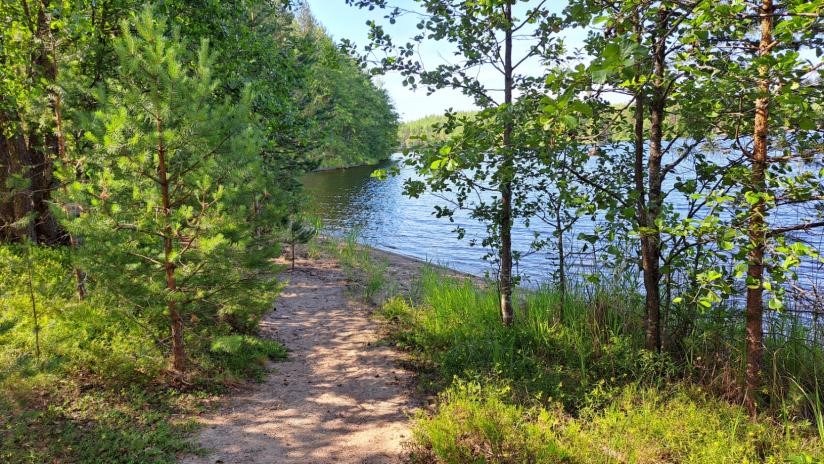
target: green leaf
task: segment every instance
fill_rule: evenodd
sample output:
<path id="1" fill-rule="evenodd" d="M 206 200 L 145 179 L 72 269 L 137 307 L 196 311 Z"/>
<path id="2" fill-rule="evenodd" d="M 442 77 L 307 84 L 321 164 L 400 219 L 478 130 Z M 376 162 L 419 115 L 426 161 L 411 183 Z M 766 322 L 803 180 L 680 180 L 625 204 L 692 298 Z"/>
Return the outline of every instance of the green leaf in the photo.
<path id="1" fill-rule="evenodd" d="M 775 310 L 776 311 L 781 310 L 784 306 L 783 301 L 779 298 L 777 296 L 773 296 L 769 301 L 768 306 L 771 310 Z"/>
<path id="2" fill-rule="evenodd" d="M 810 118 L 802 118 L 798 120 L 798 128 L 802 130 L 815 130 L 816 128 L 816 124 L 814 120 Z"/>
<path id="3" fill-rule="evenodd" d="M 439 170 L 446 165 L 447 161 L 447 159 L 438 159 L 433 161 L 430 165 L 430 169 L 433 170 Z"/>
<path id="4" fill-rule="evenodd" d="M 744 195 L 745 199 L 746 202 L 751 205 L 754 205 L 759 202 L 762 198 L 760 194 L 755 192 L 750 191 L 746 191 Z"/>

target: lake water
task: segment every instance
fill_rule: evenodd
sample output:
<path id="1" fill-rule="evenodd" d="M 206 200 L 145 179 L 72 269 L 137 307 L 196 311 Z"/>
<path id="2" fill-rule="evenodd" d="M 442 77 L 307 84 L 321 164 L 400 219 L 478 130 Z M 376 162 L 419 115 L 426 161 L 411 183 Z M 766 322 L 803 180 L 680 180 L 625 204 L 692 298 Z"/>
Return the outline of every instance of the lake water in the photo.
<path id="1" fill-rule="evenodd" d="M 481 276 L 493 270 L 492 266 L 482 258 L 489 250 L 469 245 L 469 237 L 481 237 L 485 231 L 482 224 L 467 217 L 466 212 L 456 212 L 454 224 L 443 218 L 436 218 L 433 214 L 433 206 L 442 203 L 438 198 L 428 194 L 416 199 L 403 195 L 403 181 L 415 175 L 409 167 L 403 167 L 399 175 L 380 180 L 370 176 L 377 166 L 365 166 L 315 172 L 303 177 L 303 183 L 313 202 L 313 210 L 323 221 L 324 230 L 339 237 L 357 228 L 360 241 L 380 249 L 441 264 L 460 271 Z M 537 276 L 548 274 L 539 261 L 532 259 L 530 263 L 530 273 Z M 459 241 L 453 230 L 458 225 L 467 228 L 467 238 Z M 514 241 L 523 240 L 522 234 L 514 233 Z"/>
<path id="2" fill-rule="evenodd" d="M 307 192 L 313 200 L 315 213 L 322 219 L 325 231 L 333 235 L 341 236 L 354 229 L 359 229 L 359 240 L 377 248 L 441 264 L 463 272 L 481 276 L 495 273 L 494 265 L 482 258 L 491 250 L 469 245 L 472 238 L 482 239 L 486 231 L 484 225 L 468 216 L 467 211 L 456 211 L 453 224 L 446 218 L 438 218 L 433 215 L 434 205 L 444 205 L 443 200 L 427 193 L 418 198 L 410 198 L 402 194 L 404 180 L 417 176 L 411 168 L 401 165 L 400 175 L 381 180 L 369 176 L 377 167 L 369 166 L 316 172 L 306 175 L 303 179 Z M 552 252 L 539 252 L 523 256 L 517 265 L 516 271 L 527 285 L 550 281 L 557 266 Z M 524 253 L 529 251 L 535 231 L 548 235 L 551 229 L 548 225 L 533 221 L 529 229 L 522 223 L 516 223 L 513 229 L 513 248 Z M 570 274 L 579 276 L 588 273 L 595 267 L 600 267 L 595 256 L 590 253 L 571 259 Z M 820 279 L 824 274 L 820 264 L 805 262 L 800 271 L 804 285 L 821 288 Z M 569 236 L 568 250 L 581 247 L 573 238 L 581 232 L 590 233 L 595 225 L 588 217 L 579 221 Z M 466 230 L 466 237 L 460 241 L 453 231 L 458 225 Z M 813 241 L 821 249 L 822 241 L 819 235 Z M 675 200 L 675 210 L 686 208 Z M 796 221 L 798 217 L 791 217 L 787 221 Z"/>

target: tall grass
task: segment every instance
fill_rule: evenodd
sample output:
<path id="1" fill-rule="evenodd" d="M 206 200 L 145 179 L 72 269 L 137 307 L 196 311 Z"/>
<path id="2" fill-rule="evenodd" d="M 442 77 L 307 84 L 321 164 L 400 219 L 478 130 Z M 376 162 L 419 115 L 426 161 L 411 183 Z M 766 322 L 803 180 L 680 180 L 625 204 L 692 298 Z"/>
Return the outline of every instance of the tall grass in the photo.
<path id="1" fill-rule="evenodd" d="M 764 338 L 765 352 L 763 370 L 764 389 L 760 392 L 763 409 L 774 415 L 795 416 L 801 415 L 811 419 L 813 412 L 808 403 L 798 396 L 797 385 L 808 391 L 824 391 L 824 347 L 816 342 L 811 325 L 796 313 L 777 313 L 764 321 Z M 673 333 L 670 339 L 676 341 L 668 349 L 682 366 L 685 376 L 733 402 L 740 396 L 739 385 L 745 366 L 745 330 L 742 313 L 738 308 L 718 307 L 708 311 L 680 315 L 681 320 L 689 320 L 690 330 L 685 332 L 670 329 Z"/>
<path id="2" fill-rule="evenodd" d="M 813 424 L 821 444 L 824 448 L 824 402 L 822 399 L 822 392 L 817 389 L 811 392 L 806 391 L 800 383 L 794 382 L 795 386 L 809 406 L 811 412 Z"/>
<path id="3" fill-rule="evenodd" d="M 524 398 L 540 395 L 545 399 L 559 400 L 573 410 L 585 405 L 587 392 L 601 379 L 612 378 L 617 383 L 639 379 L 658 380 L 672 370 L 665 359 L 654 356 L 637 356 L 639 340 L 636 322 L 640 309 L 631 299 L 605 292 L 596 292 L 594 308 L 579 293 L 568 292 L 565 306 L 561 309 L 558 293 L 548 287 L 516 295 L 517 306 L 516 323 L 511 329 L 501 325 L 498 313 L 498 296 L 492 289 L 478 289 L 472 281 L 445 277 L 431 268 L 422 272 L 420 287 L 421 299 L 415 306 L 400 298 L 389 301 L 383 308 L 383 316 L 396 320 L 403 314 L 404 322 L 397 327 L 396 338 L 405 346 L 413 347 L 419 360 L 435 369 L 432 388 L 442 388 L 456 376 L 488 376 L 505 378 L 513 383 L 512 395 Z M 559 311 L 564 311 L 564 324 L 559 323 Z"/>
<path id="4" fill-rule="evenodd" d="M 743 408 L 709 395 L 695 381 L 693 362 L 715 353 L 719 338 L 730 334 L 727 324 L 703 327 L 718 332 L 707 338 L 687 341 L 692 358 L 650 353 L 642 348 L 642 303 L 637 295 L 616 285 L 585 291 L 581 288 L 569 290 L 562 306 L 558 292 L 550 287 L 518 292 L 516 322 L 512 328 L 504 328 L 499 319 L 497 294 L 492 290 L 479 288 L 467 280 L 446 277 L 429 268 L 422 272 L 419 296 L 413 301 L 399 297 L 388 301 L 379 314 L 390 323 L 395 342 L 409 351 L 421 370 L 422 389 L 440 393 L 438 410 L 432 415 L 420 414 L 415 425 L 413 458 L 421 462 L 641 462 L 782 462 L 786 459 L 812 459 L 824 453 L 824 446 L 804 423 L 787 420 L 780 426 L 767 417 L 751 422 Z M 773 350 L 776 360 L 791 355 L 788 351 Z"/>
<path id="5" fill-rule="evenodd" d="M 393 292 L 392 282 L 387 278 L 388 262 L 384 259 L 373 257 L 368 248 L 359 244 L 360 229 L 354 228 L 346 234 L 342 240 L 326 239 L 327 250 L 336 258 L 343 269 L 345 275 L 363 299 L 370 303 L 380 304 L 384 301 L 387 295 Z"/>

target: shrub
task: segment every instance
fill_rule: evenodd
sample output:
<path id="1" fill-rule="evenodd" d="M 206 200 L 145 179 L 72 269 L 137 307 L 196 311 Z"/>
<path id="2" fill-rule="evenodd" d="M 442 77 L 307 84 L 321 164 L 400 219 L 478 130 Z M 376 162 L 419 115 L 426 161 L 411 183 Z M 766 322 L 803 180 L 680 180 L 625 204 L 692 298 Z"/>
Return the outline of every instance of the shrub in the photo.
<path id="1" fill-rule="evenodd" d="M 440 395 L 440 406 L 436 414 L 430 417 L 423 413 L 417 415 L 413 433 L 414 443 L 411 458 L 413 462 L 477 463 L 556 463 L 569 462 L 568 455 L 559 444 L 554 430 L 559 424 L 556 415 L 536 407 L 529 408 L 507 403 L 508 387 L 500 385 L 484 385 L 474 382 L 456 381 L 452 386 Z"/>
<path id="2" fill-rule="evenodd" d="M 741 407 L 710 396 L 684 379 L 683 368 L 668 355 L 648 352 L 640 347 L 643 341 L 633 335 L 637 307 L 603 295 L 587 298 L 581 294 L 568 295 L 562 324 L 558 315 L 557 296 L 550 287 L 523 293 L 514 326 L 503 328 L 498 315 L 497 296 L 494 291 L 476 288 L 471 282 L 445 277 L 429 269 L 422 274 L 420 298 L 414 303 L 397 297 L 387 302 L 378 314 L 392 325 L 394 342 L 410 351 L 428 375 L 422 375 L 425 387 L 442 391 L 434 414 L 418 414 L 413 432 L 412 456 L 419 462 L 470 463 L 621 463 L 737 463 L 820 462 L 824 445 L 806 422 L 787 420 L 780 424 L 767 416 L 753 422 Z"/>
<path id="3" fill-rule="evenodd" d="M 666 389 L 642 388 L 632 385 L 623 389 L 617 397 L 600 412 L 587 411 L 564 430 L 564 440 L 582 462 L 598 463 L 631 462 L 640 464 L 665 462 L 718 464 L 723 463 L 781 463 L 801 452 L 818 453 L 822 451 L 811 438 L 806 425 L 787 423 L 781 428 L 768 419 L 752 421 L 743 408 L 707 396 L 694 387 L 678 386 Z"/>

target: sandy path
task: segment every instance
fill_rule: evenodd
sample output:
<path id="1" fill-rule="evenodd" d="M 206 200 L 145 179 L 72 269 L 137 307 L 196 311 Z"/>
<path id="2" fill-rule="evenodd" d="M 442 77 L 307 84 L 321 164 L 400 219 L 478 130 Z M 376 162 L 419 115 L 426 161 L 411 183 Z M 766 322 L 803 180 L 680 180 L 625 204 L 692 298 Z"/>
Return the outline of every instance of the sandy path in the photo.
<path id="1" fill-rule="evenodd" d="M 276 302 L 276 310 L 262 320 L 262 333 L 281 341 L 290 349 L 289 360 L 275 364 L 266 381 L 230 398 L 222 407 L 202 418 L 203 428 L 198 437 L 198 444 L 213 451 L 205 457 L 185 457 L 183 464 L 208 463 L 244 464 L 249 463 L 285 464 L 292 463 L 400 463 L 401 444 L 409 437 L 408 414 L 415 406 L 409 394 L 412 375 L 397 366 L 398 354 L 388 347 L 374 344 L 379 338 L 375 322 L 369 321 L 368 308 L 347 298 L 345 277 L 335 263 L 327 259 L 300 260 L 294 273 L 284 275 L 290 282 Z"/>

